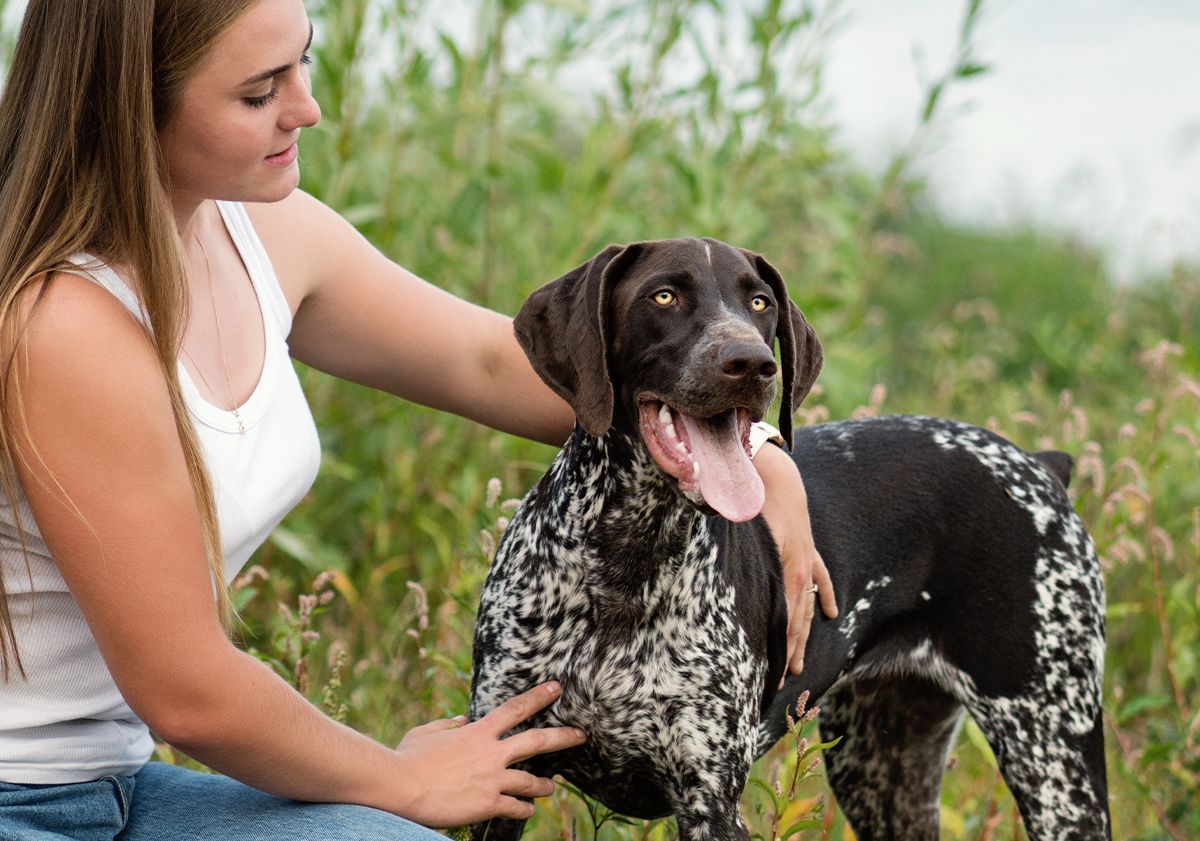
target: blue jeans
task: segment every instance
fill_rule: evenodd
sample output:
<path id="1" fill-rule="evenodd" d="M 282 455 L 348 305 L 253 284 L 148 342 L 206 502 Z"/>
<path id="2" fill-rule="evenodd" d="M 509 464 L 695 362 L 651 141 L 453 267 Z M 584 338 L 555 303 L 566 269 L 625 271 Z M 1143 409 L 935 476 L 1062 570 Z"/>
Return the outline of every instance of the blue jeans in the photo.
<path id="1" fill-rule="evenodd" d="M 389 813 L 358 805 L 303 803 L 265 794 L 224 776 L 205 774 L 153 761 L 132 777 L 107 777 L 92 782 L 64 785 L 21 785 L 0 783 L 0 841 L 207 841 L 417 841 L 445 840 L 440 834 Z"/>

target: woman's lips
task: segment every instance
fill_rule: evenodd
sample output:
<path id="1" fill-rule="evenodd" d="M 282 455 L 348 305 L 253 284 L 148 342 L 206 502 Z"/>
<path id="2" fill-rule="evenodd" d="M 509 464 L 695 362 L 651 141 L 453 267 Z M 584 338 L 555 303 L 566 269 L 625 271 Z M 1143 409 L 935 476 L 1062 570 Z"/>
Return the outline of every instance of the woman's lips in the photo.
<path id="1" fill-rule="evenodd" d="M 295 161 L 297 156 L 298 150 L 295 142 L 291 146 L 279 153 L 268 156 L 265 160 L 271 164 L 283 166 L 289 165 Z"/>

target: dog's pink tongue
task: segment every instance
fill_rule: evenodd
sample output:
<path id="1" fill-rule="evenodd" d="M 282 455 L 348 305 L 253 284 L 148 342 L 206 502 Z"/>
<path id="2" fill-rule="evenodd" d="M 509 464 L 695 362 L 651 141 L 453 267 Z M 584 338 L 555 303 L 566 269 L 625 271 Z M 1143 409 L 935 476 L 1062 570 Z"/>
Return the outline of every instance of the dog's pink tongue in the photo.
<path id="1" fill-rule="evenodd" d="M 753 518 L 761 511 L 765 496 L 762 481 L 742 445 L 736 412 L 731 411 L 710 421 L 699 420 L 680 414 L 680 419 L 686 428 L 693 460 L 699 465 L 699 490 L 705 502 L 720 515 L 733 522 L 743 522 Z"/>

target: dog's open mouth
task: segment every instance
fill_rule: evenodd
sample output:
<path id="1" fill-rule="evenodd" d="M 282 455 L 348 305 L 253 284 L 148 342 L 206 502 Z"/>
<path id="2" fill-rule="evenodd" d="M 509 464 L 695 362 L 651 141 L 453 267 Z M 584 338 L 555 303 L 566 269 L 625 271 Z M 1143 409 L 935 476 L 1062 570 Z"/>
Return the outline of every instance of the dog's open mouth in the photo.
<path id="1" fill-rule="evenodd" d="M 764 501 L 763 484 L 749 457 L 749 435 L 751 416 L 746 408 L 731 409 L 709 418 L 696 418 L 680 412 L 658 400 L 646 399 L 639 403 L 640 426 L 644 443 L 658 467 L 678 481 L 681 491 L 694 502 L 703 502 L 729 521 L 740 522 L 752 519 L 760 512 Z"/>

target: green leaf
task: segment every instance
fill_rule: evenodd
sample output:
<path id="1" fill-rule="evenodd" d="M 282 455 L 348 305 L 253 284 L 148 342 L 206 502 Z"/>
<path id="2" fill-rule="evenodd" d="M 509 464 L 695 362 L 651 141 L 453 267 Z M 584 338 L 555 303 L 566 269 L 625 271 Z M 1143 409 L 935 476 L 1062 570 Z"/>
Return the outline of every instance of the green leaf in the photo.
<path id="1" fill-rule="evenodd" d="M 334 547 L 324 544 L 310 536 L 304 537 L 286 526 L 277 526 L 272 532 L 269 539 L 274 546 L 297 560 L 312 572 L 319 573 L 331 568 L 343 570 L 346 568 L 346 559 L 344 554 Z"/>
<path id="2" fill-rule="evenodd" d="M 1139 696 L 1127 702 L 1120 707 L 1117 715 L 1118 723 L 1123 725 L 1127 723 L 1133 718 L 1143 713 L 1164 708 L 1171 704 L 1171 696 L 1164 694 Z"/>
<path id="3" fill-rule="evenodd" d="M 921 123 L 928 123 L 932 118 L 944 89 L 944 85 L 941 81 L 931 86 L 927 99 L 925 107 L 922 114 Z"/>
<path id="4" fill-rule="evenodd" d="M 845 737 L 839 736 L 831 740 L 811 745 L 806 749 L 801 758 L 807 757 L 808 755 L 817 751 L 824 751 L 836 746 Z"/>
<path id="5" fill-rule="evenodd" d="M 775 792 L 774 788 L 762 780 L 756 777 L 751 777 L 749 781 L 750 784 L 759 788 L 766 793 L 772 804 L 774 810 L 776 814 L 780 813 L 786 804 L 782 802 L 782 797 Z"/>
<path id="6" fill-rule="evenodd" d="M 959 78 L 968 78 L 989 72 L 991 68 L 987 65 L 967 63 L 957 67 L 955 75 Z"/>
<path id="7" fill-rule="evenodd" d="M 818 819 L 805 819 L 789 826 L 780 837 L 780 841 L 784 841 L 802 831 L 811 830 L 820 830 L 822 827 L 822 822 Z"/>

